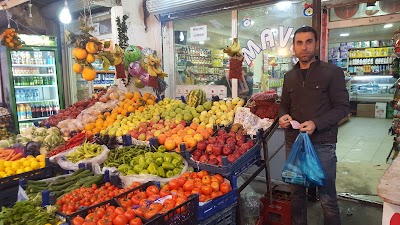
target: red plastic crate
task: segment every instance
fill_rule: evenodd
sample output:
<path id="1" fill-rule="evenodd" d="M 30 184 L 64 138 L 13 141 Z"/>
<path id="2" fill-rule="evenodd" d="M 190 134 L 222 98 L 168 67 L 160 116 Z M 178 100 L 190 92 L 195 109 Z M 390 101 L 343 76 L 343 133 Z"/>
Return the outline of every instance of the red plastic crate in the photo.
<path id="1" fill-rule="evenodd" d="M 289 192 L 278 191 L 274 191 L 272 195 L 273 199 L 271 205 L 268 196 L 264 196 L 261 200 L 264 206 L 260 216 L 263 221 L 259 224 L 278 225 L 291 225 L 291 200 Z"/>

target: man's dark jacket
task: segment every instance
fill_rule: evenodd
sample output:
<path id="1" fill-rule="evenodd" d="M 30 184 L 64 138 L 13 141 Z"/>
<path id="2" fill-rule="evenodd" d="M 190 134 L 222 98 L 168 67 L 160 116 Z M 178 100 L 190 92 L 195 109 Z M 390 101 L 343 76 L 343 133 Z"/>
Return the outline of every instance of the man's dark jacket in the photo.
<path id="1" fill-rule="evenodd" d="M 293 69 L 285 74 L 279 114 L 280 117 L 288 113 L 293 119 L 301 123 L 310 120 L 314 122 L 316 126 L 314 133 L 310 136 L 312 143 L 337 143 L 338 123 L 342 118 L 347 116 L 350 111 L 349 95 L 345 85 L 345 77 L 342 69 L 332 64 L 326 63 L 318 59 L 310 65 L 305 80 L 301 72 L 299 63 L 296 64 Z M 285 130 L 286 141 L 294 142 L 298 134 L 299 130 L 293 130 L 291 127 Z"/>

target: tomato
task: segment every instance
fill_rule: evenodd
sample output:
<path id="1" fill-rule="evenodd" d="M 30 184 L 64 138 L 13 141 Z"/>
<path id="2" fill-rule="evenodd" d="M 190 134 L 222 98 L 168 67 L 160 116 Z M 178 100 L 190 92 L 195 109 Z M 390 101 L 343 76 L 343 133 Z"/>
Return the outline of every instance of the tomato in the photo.
<path id="1" fill-rule="evenodd" d="M 106 212 L 104 208 L 98 208 L 95 213 L 99 219 L 103 217 L 104 216 Z"/>
<path id="2" fill-rule="evenodd" d="M 197 188 L 192 189 L 191 194 L 196 194 L 200 195 L 201 194 L 201 190 L 200 189 L 196 187 Z"/>
<path id="3" fill-rule="evenodd" d="M 220 185 L 218 182 L 213 182 L 209 185 L 213 188 L 211 189 L 216 192 L 219 191 Z"/>
<path id="4" fill-rule="evenodd" d="M 173 179 L 175 180 L 171 180 L 168 184 L 168 186 L 170 190 L 177 190 L 179 187 L 179 183 L 177 179 Z"/>
<path id="5" fill-rule="evenodd" d="M 149 219 L 156 215 L 158 212 L 155 208 L 150 208 L 144 213 L 144 217 L 147 219 Z"/>
<path id="6" fill-rule="evenodd" d="M 129 222 L 129 225 L 142 225 L 142 222 L 140 218 L 137 217 L 135 218 Z"/>
<path id="7" fill-rule="evenodd" d="M 119 198 L 119 201 L 123 207 L 127 209 L 127 208 L 131 208 L 132 204 L 132 201 L 129 199 L 125 199 L 121 198 L 120 200 Z"/>
<path id="8" fill-rule="evenodd" d="M 171 194 L 171 192 L 168 186 L 169 185 L 166 185 L 162 187 L 160 191 L 160 197 L 164 197 Z"/>
<path id="9" fill-rule="evenodd" d="M 218 192 L 213 191 L 210 195 L 210 198 L 213 199 L 217 197 L 218 197 Z"/>
<path id="10" fill-rule="evenodd" d="M 199 172 L 197 172 L 197 177 L 201 179 L 206 175 L 204 170 L 203 170 Z"/>
<path id="11" fill-rule="evenodd" d="M 111 183 L 109 182 L 107 182 L 103 185 L 106 187 L 112 186 L 111 185 Z"/>
<path id="12" fill-rule="evenodd" d="M 205 195 L 203 194 L 202 193 L 199 197 L 199 202 L 206 202 L 207 200 Z"/>
<path id="13" fill-rule="evenodd" d="M 85 219 L 80 216 L 77 216 L 73 219 L 72 224 L 73 225 L 82 225 L 85 221 Z"/>
<path id="14" fill-rule="evenodd" d="M 136 216 L 135 212 L 132 210 L 127 210 L 124 215 L 129 219 L 127 220 L 131 220 L 135 218 Z"/>
<path id="15" fill-rule="evenodd" d="M 145 212 L 147 211 L 146 208 L 142 207 L 135 209 L 134 211 L 137 216 L 139 216 L 143 217 Z"/>
<path id="16" fill-rule="evenodd" d="M 198 182 L 194 182 L 196 183 L 194 184 L 195 188 L 201 189 L 200 188 L 204 185 L 200 182 L 202 181 Z"/>
<path id="17" fill-rule="evenodd" d="M 190 181 L 186 181 L 186 182 L 183 186 L 184 191 L 192 191 L 195 186 L 194 185 L 194 181 L 192 180 L 188 180 Z"/>
<path id="18" fill-rule="evenodd" d="M 89 222 L 87 221 L 82 224 L 83 225 L 95 225 L 98 223 L 96 222 Z"/>
<path id="19" fill-rule="evenodd" d="M 111 220 L 107 218 L 103 218 L 105 219 L 100 219 L 97 223 L 97 225 L 112 225 L 112 220 Z"/>
<path id="20" fill-rule="evenodd" d="M 107 212 L 114 212 L 114 211 L 116 207 L 114 206 L 108 206 L 106 209 Z"/>
<path id="21" fill-rule="evenodd" d="M 146 188 L 146 195 L 149 196 L 153 195 L 154 194 L 159 194 L 159 190 L 157 186 L 153 185 L 152 185 Z"/>
<path id="22" fill-rule="evenodd" d="M 163 204 L 159 203 L 155 203 L 157 202 L 153 203 L 152 203 L 149 208 L 153 208 L 157 210 L 158 211 L 159 211 L 163 208 Z"/>
<path id="23" fill-rule="evenodd" d="M 118 215 L 124 215 L 125 212 L 123 208 L 122 207 L 118 207 L 114 210 L 114 214 L 115 213 Z"/>
<path id="24" fill-rule="evenodd" d="M 224 177 L 223 179 L 222 175 L 218 174 L 215 174 L 213 177 L 217 178 L 220 184 L 222 184 L 224 181 Z"/>
<path id="25" fill-rule="evenodd" d="M 220 191 L 224 194 L 228 193 L 231 189 L 231 186 L 227 183 L 224 183 L 220 184 Z"/>
<path id="26" fill-rule="evenodd" d="M 177 179 L 179 186 L 181 187 L 186 183 L 187 179 L 182 177 L 181 177 Z"/>
<path id="27" fill-rule="evenodd" d="M 92 184 L 92 189 L 95 190 L 97 189 L 97 185 L 96 184 Z"/>
<path id="28" fill-rule="evenodd" d="M 93 213 L 89 213 L 91 214 L 88 214 L 85 218 L 86 221 L 91 222 L 96 222 L 98 221 L 98 217 L 97 214 Z"/>
<path id="29" fill-rule="evenodd" d="M 180 198 L 179 198 L 176 200 L 175 207 L 180 205 L 186 201 L 186 199 Z M 182 212 L 186 210 L 186 207 L 183 206 L 179 208 L 175 211 L 178 213 Z"/>
<path id="30" fill-rule="evenodd" d="M 129 220 L 128 219 L 125 215 L 119 215 L 113 219 L 113 224 L 116 225 L 124 225 L 128 224 Z"/>
<path id="31" fill-rule="evenodd" d="M 136 194 L 131 198 L 131 200 L 133 205 L 139 205 L 141 200 L 147 198 L 146 194 L 144 192 L 140 192 Z"/>
<path id="32" fill-rule="evenodd" d="M 154 201 L 160 198 L 160 195 L 156 194 L 152 194 L 154 195 L 150 195 L 148 198 L 149 201 Z"/>
<path id="33" fill-rule="evenodd" d="M 139 203 L 140 206 L 147 207 L 149 201 L 146 199 L 141 199 Z"/>
<path id="34" fill-rule="evenodd" d="M 206 175 L 204 176 L 203 176 L 202 180 L 202 184 L 211 184 L 211 177 L 207 175 Z"/>
<path id="35" fill-rule="evenodd" d="M 165 201 L 164 199 L 163 205 L 166 205 L 171 204 L 171 205 L 175 206 L 176 203 L 175 200 L 171 199 L 166 199 Z"/>
<path id="36" fill-rule="evenodd" d="M 212 191 L 213 191 L 211 186 L 208 184 L 204 184 L 201 188 L 201 192 L 206 195 L 210 195 Z"/>

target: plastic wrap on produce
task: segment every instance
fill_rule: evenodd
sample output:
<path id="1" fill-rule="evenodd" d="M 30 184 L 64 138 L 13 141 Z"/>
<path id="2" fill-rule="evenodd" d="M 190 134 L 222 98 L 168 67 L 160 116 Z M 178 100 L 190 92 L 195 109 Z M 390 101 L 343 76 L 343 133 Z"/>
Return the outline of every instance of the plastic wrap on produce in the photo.
<path id="1" fill-rule="evenodd" d="M 75 171 L 79 169 L 79 165 L 80 163 L 84 163 L 99 164 L 103 163 L 107 158 L 108 152 L 110 151 L 107 146 L 103 145 L 100 146 L 104 149 L 103 150 L 98 156 L 92 158 L 79 161 L 76 163 L 69 161 L 66 157 L 69 153 L 74 152 L 77 148 L 82 146 L 77 146 L 73 148 L 72 149 L 58 154 L 49 158 L 51 162 L 55 162 L 56 163 L 62 168 L 66 170 L 71 170 Z"/>
<path id="2" fill-rule="evenodd" d="M 256 115 L 251 112 L 249 108 L 242 107 L 238 107 L 237 110 L 235 114 L 234 123 L 237 123 L 242 125 L 246 133 L 250 135 L 256 135 L 258 130 L 261 128 L 265 130 L 269 128 L 273 123 L 273 120 L 271 119 L 266 118 L 262 119 L 260 118 Z"/>

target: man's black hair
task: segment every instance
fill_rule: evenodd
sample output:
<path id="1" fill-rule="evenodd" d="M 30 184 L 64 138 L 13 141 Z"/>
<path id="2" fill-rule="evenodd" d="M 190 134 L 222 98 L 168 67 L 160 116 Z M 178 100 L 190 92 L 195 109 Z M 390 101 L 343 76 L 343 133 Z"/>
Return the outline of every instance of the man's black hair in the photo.
<path id="1" fill-rule="evenodd" d="M 308 26 L 304 26 L 300 28 L 295 31 L 293 39 L 293 43 L 295 42 L 295 38 L 297 33 L 299 33 L 310 32 L 314 34 L 315 41 L 317 41 L 318 40 L 317 35 L 317 31 L 313 28 Z"/>

